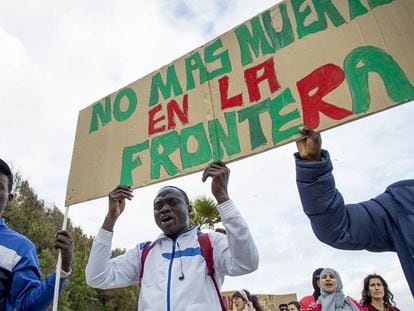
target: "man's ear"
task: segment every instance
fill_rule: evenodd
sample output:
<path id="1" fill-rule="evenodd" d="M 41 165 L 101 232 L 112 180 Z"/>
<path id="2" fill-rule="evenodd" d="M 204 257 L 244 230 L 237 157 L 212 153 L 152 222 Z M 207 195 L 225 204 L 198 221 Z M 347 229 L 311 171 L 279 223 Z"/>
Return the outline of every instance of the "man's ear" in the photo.
<path id="1" fill-rule="evenodd" d="M 14 193 L 10 193 L 8 198 L 8 202 L 12 202 L 15 196 L 15 194 Z"/>
<path id="2" fill-rule="evenodd" d="M 193 209 L 191 205 L 188 205 L 188 214 L 191 214 Z"/>

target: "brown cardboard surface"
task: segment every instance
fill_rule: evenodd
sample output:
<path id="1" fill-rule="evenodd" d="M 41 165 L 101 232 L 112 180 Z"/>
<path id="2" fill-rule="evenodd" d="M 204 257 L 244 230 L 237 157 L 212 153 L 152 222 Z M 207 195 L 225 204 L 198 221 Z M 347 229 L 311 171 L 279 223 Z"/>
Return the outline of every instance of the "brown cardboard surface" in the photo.
<path id="1" fill-rule="evenodd" d="M 414 47 L 414 0 L 359 0 L 359 10 L 350 5 L 357 2 L 339 0 L 325 1 L 305 1 L 297 8 L 298 1 L 290 0 L 273 7 L 160 69 L 101 99 L 80 111 L 66 196 L 66 206 L 104 196 L 118 184 L 127 183 L 136 188 L 201 170 L 214 160 L 233 161 L 288 143 L 298 138 L 298 127 L 307 125 L 321 131 L 351 121 L 414 99 L 414 61 L 412 54 Z M 168 78 L 176 83 L 164 93 L 155 87 L 157 78 L 165 85 Z M 250 36 L 259 40 L 257 46 L 243 48 Z M 275 44 L 278 33 L 291 34 Z M 183 109 L 186 101 L 189 109 Z"/>

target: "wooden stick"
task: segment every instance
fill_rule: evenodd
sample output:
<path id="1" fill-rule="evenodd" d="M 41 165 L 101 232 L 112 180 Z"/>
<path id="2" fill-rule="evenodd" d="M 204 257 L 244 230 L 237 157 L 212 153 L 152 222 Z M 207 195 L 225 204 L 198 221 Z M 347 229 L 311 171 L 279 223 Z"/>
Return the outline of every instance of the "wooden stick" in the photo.
<path id="1" fill-rule="evenodd" d="M 60 282 L 62 259 L 61 251 L 59 248 L 58 253 L 58 258 L 56 268 L 55 284 L 54 291 L 53 307 L 52 311 L 57 311 L 58 305 L 59 292 Z M 68 217 L 69 207 L 70 206 L 66 206 L 65 209 L 64 219 L 63 221 L 62 230 L 66 230 Z"/>

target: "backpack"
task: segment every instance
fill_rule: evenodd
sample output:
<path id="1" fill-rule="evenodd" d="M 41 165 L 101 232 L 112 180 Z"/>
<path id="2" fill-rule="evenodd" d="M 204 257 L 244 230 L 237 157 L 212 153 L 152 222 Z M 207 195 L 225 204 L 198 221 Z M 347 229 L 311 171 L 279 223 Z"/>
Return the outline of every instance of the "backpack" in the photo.
<path id="1" fill-rule="evenodd" d="M 217 295 L 218 295 L 222 311 L 226 311 L 227 310 L 224 304 L 224 302 L 219 290 L 219 288 L 215 278 L 214 277 L 214 265 L 213 250 L 208 233 L 198 233 L 198 240 L 203 258 L 204 258 L 207 266 L 208 275 L 211 279 L 214 285 Z M 147 243 L 143 248 L 141 254 L 141 268 L 139 278 L 139 286 L 141 286 L 141 282 L 143 275 L 144 267 L 146 258 L 150 250 L 151 250 L 155 243 Z"/>

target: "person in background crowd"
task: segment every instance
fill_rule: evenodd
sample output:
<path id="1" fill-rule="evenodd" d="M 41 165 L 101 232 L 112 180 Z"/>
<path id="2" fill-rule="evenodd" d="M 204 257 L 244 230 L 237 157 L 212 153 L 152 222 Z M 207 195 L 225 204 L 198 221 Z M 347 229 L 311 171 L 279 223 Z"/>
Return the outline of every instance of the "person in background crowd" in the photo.
<path id="1" fill-rule="evenodd" d="M 233 304 L 232 297 L 230 296 L 222 296 L 223 303 L 226 311 L 233 311 Z"/>
<path id="2" fill-rule="evenodd" d="M 32 311 L 45 310 L 53 301 L 56 273 L 50 273 L 42 283 L 41 279 L 40 266 L 34 244 L 26 237 L 9 228 L 1 217 L 7 203 L 11 202 L 14 197 L 12 192 L 13 186 L 13 175 L 7 163 L 0 159 L 0 310 L 3 311 L 20 310 L 18 311 L 27 310 Z M 54 247 L 61 250 L 62 258 L 62 266 L 60 288 L 60 292 L 63 288 L 65 278 L 71 273 L 71 266 L 73 249 L 71 237 L 67 231 L 63 230 L 56 233 Z"/>
<path id="3" fill-rule="evenodd" d="M 295 155 L 296 161 L 296 181 L 304 212 L 310 219 L 313 231 L 319 240 L 333 247 L 348 250 L 366 250 L 376 252 L 392 251 L 397 253 L 412 294 L 414 296 L 414 246 L 413 242 L 414 230 L 414 179 L 399 181 L 388 186 L 385 192 L 370 200 L 355 204 L 346 204 L 340 192 L 336 189 L 334 177 L 332 173 L 333 168 L 328 151 L 321 149 L 322 142 L 320 134 L 308 127 L 303 127 L 300 132 L 306 137 L 296 142 L 298 151 Z"/>
<path id="4" fill-rule="evenodd" d="M 280 304 L 279 303 L 278 309 L 279 307 L 279 311 L 288 311 L 288 304 L 284 303 Z"/>
<path id="5" fill-rule="evenodd" d="M 301 307 L 300 303 L 296 301 L 292 301 L 288 303 L 288 311 L 300 311 Z"/>
<path id="6" fill-rule="evenodd" d="M 232 295 L 233 305 L 234 306 L 236 311 L 263 311 L 262 307 L 259 305 L 258 298 L 255 296 L 250 294 L 250 292 L 244 289 L 241 290 L 237 291 Z"/>
<path id="7" fill-rule="evenodd" d="M 323 268 L 318 268 L 313 272 L 312 277 L 312 285 L 314 290 L 312 295 L 307 296 L 303 297 L 300 301 L 301 311 L 310 311 L 316 304 L 316 300 L 319 298 L 320 294 L 320 273 L 322 272 Z"/>
<path id="8" fill-rule="evenodd" d="M 364 286 L 362 292 L 362 296 L 361 303 L 365 311 L 399 311 L 399 309 L 395 306 L 395 302 L 393 300 L 393 295 L 389 289 L 387 282 L 379 275 L 375 274 L 370 274 L 365 278 L 363 282 Z"/>
<path id="9" fill-rule="evenodd" d="M 320 274 L 321 294 L 316 302 L 316 306 L 311 311 L 363 311 L 362 306 L 356 301 L 350 297 L 346 297 L 342 290 L 343 286 L 339 273 L 335 270 L 331 268 L 324 268 Z"/>

